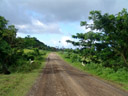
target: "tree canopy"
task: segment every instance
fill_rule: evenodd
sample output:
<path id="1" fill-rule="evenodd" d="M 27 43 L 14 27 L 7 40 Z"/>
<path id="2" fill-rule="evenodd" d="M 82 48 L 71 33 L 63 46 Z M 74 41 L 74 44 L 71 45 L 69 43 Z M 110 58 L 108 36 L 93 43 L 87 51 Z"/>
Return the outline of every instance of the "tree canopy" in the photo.
<path id="1" fill-rule="evenodd" d="M 16 36 L 18 29 L 16 29 L 14 25 L 8 25 L 8 19 L 7 21 L 4 17 L 0 16 L 0 73 L 3 72 L 1 73 L 6 73 L 6 74 L 10 73 L 8 69 L 11 66 L 17 66 L 18 62 L 20 66 L 20 62 L 24 60 L 24 61 L 26 60 L 26 56 L 23 52 L 23 49 L 30 49 L 37 48 L 35 52 L 38 53 L 39 53 L 37 49 L 48 50 L 52 50 L 54 49 L 46 45 L 42 42 L 40 42 L 37 38 L 28 36 L 24 38 L 18 37 Z"/>
<path id="2" fill-rule="evenodd" d="M 78 42 L 69 40 L 66 41 L 70 43 L 71 43 L 75 46 L 79 46 L 79 54 L 83 57 L 81 58 L 86 58 L 83 60 L 87 61 L 87 57 L 90 61 L 91 62 L 102 62 L 103 65 L 107 67 L 115 67 L 115 69 L 119 67 L 128 67 L 128 42 L 127 44 L 128 38 L 128 13 L 126 9 L 123 9 L 122 11 L 114 15 L 113 14 L 109 14 L 107 13 L 103 14 L 99 11 L 91 11 L 88 19 L 94 22 L 91 24 L 89 24 L 85 21 L 81 21 L 80 25 L 83 26 L 85 26 L 86 29 L 90 28 L 92 30 L 86 33 L 76 33 L 78 34 L 71 36 L 74 38 L 79 40 Z"/>

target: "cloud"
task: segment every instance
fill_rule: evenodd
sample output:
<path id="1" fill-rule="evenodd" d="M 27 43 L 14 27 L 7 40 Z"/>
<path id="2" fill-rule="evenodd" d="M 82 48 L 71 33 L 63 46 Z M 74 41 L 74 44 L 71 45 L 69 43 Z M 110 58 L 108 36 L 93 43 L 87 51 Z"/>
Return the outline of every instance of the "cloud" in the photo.
<path id="1" fill-rule="evenodd" d="M 6 19 L 10 21 L 9 24 L 14 24 L 19 29 L 18 34 L 20 34 L 24 36 L 27 34 L 31 35 L 36 34 L 49 34 L 47 35 L 54 34 L 59 34 L 63 33 L 67 35 L 66 33 L 67 32 L 70 32 L 70 34 L 75 34 L 76 32 L 71 28 L 67 27 L 68 25 L 73 24 L 75 23 L 77 27 L 79 24 L 77 26 L 76 21 L 77 23 L 84 20 L 88 21 L 89 12 L 92 10 L 100 10 L 104 13 L 110 13 L 115 14 L 120 11 L 123 9 L 121 8 L 128 8 L 128 1 L 126 0 L 0 0 L 0 16 L 4 16 Z M 66 36 L 59 40 L 61 40 L 65 46 L 69 46 L 64 42 L 67 37 Z M 55 39 L 54 35 L 53 37 L 51 36 L 50 40 Z M 64 30 L 67 26 L 66 32 Z M 61 23 L 64 27 L 60 26 Z M 89 28 L 88 30 L 85 31 L 89 31 Z"/>
<path id="2" fill-rule="evenodd" d="M 69 22 L 75 21 L 79 21 L 82 17 L 87 19 L 89 12 L 89 11 L 94 10 L 104 10 L 108 12 L 110 12 L 115 5 L 116 4 L 116 0 L 38 0 L 38 2 L 33 2 L 33 0 L 32 0 L 28 3 L 30 4 L 27 6 L 25 6 L 31 10 L 35 10 L 33 11 L 40 13 L 44 15 L 45 20 L 50 21 L 71 21 Z"/>
<path id="3" fill-rule="evenodd" d="M 128 8 L 127 4 L 124 2 L 127 2 L 127 0 L 86 0 L 1 0 L 0 5 L 0 14 L 10 21 L 10 24 L 13 24 L 18 26 L 20 32 L 29 33 L 27 32 L 38 33 L 36 32 L 43 33 L 60 33 L 60 29 L 58 23 L 62 23 L 67 22 L 71 23 L 74 22 L 79 22 L 82 20 L 87 20 L 90 11 L 93 10 L 100 10 L 104 12 L 116 12 L 120 11 L 123 7 Z M 34 23 L 38 23 L 43 21 L 42 25 L 38 25 L 37 27 L 37 24 L 34 27 Z M 33 17 L 36 20 L 40 21 L 38 22 L 35 22 L 35 20 L 33 24 Z M 49 27 L 51 29 L 48 29 L 48 25 Z M 40 27 L 44 26 L 43 27 L 43 28 Z M 54 30 L 53 31 L 53 32 L 50 31 Z M 123 6 L 124 5 L 126 6 Z"/>
<path id="4" fill-rule="evenodd" d="M 30 24 L 32 19 L 31 18 L 37 19 L 38 20 L 44 23 L 49 23 L 66 22 L 74 22 L 83 20 L 87 20 L 89 13 L 92 10 L 100 10 L 104 12 L 116 13 L 120 11 L 123 7 L 128 8 L 127 4 L 128 4 L 127 0 L 1 0 L 0 3 L 0 15 L 4 16 L 5 17 L 9 20 L 10 20 L 10 23 L 18 25 L 23 24 Z"/>
<path id="5" fill-rule="evenodd" d="M 73 48 L 73 45 L 69 43 L 66 42 L 66 40 L 71 40 L 73 39 L 69 36 L 61 36 L 60 38 L 56 38 L 51 40 L 50 43 L 51 41 L 54 47 L 65 48 Z"/>
<path id="6" fill-rule="evenodd" d="M 61 42 L 63 46 L 66 46 L 64 47 L 70 46 L 69 43 L 66 42 L 66 40 L 72 40 L 71 37 L 67 36 L 64 36 L 61 38 Z"/>
<path id="7" fill-rule="evenodd" d="M 48 34 L 46 33 L 55 34 L 61 34 L 61 30 L 58 24 L 52 23 L 46 24 L 38 20 L 34 19 L 32 19 L 32 23 L 30 24 L 26 24 L 16 25 L 16 26 L 19 30 L 20 33 L 24 33 L 29 34 L 27 33 L 36 34 L 41 34 L 43 33 Z"/>
<path id="8" fill-rule="evenodd" d="M 30 23 L 30 18 L 31 16 L 27 14 L 27 9 L 24 8 L 24 6 L 23 2 L 20 1 L 22 0 L 18 0 L 18 3 L 17 0 L 10 0 L 12 1 L 8 0 L 1 0 L 0 3 L 0 15 L 3 16 L 11 22 L 9 23 L 16 24 L 23 24 Z"/>
<path id="9" fill-rule="evenodd" d="M 90 0 L 1 0 L 0 7 L 0 13 L 12 22 L 17 23 L 30 23 L 31 21 L 31 19 L 29 18 L 33 17 L 42 21 L 47 22 L 63 22 L 67 21 L 69 22 L 78 21 L 81 19 L 87 19 L 89 12 L 89 11 L 94 10 L 101 10 L 105 12 L 116 12 L 120 11 L 123 7 L 128 8 L 126 3 L 124 3 L 128 1 L 126 0 Z M 124 5 L 126 6 L 123 6 Z"/>

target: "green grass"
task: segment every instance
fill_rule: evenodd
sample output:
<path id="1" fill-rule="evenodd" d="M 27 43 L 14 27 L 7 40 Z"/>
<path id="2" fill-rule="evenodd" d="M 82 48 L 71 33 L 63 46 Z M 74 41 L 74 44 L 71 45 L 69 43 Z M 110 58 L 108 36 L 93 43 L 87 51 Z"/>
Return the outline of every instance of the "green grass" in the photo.
<path id="1" fill-rule="evenodd" d="M 24 49 L 24 53 L 35 52 L 31 49 Z"/>
<path id="2" fill-rule="evenodd" d="M 84 66 L 82 66 L 81 62 L 72 62 L 72 60 L 68 58 L 65 58 L 64 54 L 62 54 L 58 52 L 59 56 L 60 56 L 67 62 L 71 65 L 85 72 L 87 72 L 95 76 L 97 76 L 108 81 L 112 84 L 117 86 L 120 87 L 120 88 L 125 90 L 128 91 L 128 72 L 122 69 L 121 69 L 116 72 L 112 69 L 110 68 L 106 68 L 102 67 L 99 63 L 99 65 L 95 64 L 91 63 L 93 64 L 86 64 L 84 68 Z"/>
<path id="3" fill-rule="evenodd" d="M 41 66 L 37 69 L 30 71 L 32 72 L 22 73 L 13 73 L 9 75 L 0 74 L 0 96 L 25 96 L 25 94 L 29 91 L 31 87 L 34 83 L 34 82 L 39 75 L 40 71 L 41 71 L 45 64 L 45 60 L 44 58 L 41 62 Z M 27 50 L 25 49 L 26 52 L 29 52 L 33 50 Z M 47 52 L 47 54 L 43 57 L 46 58 L 49 52 Z"/>

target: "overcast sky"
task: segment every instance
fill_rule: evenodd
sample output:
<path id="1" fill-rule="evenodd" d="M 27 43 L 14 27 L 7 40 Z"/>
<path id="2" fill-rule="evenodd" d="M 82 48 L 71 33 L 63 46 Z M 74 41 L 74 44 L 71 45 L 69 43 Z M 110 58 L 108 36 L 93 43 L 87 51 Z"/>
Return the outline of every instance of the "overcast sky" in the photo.
<path id="1" fill-rule="evenodd" d="M 19 29 L 17 35 L 21 37 L 26 37 L 24 36 L 30 35 L 37 38 L 41 41 L 48 45 L 56 47 L 55 46 L 73 47 L 71 45 L 66 43 L 65 40 L 70 39 L 71 39 L 71 35 L 75 34 L 79 32 L 84 32 L 88 30 L 83 30 L 82 26 L 81 28 L 80 25 L 80 21 L 85 20 L 89 22 L 88 20 L 89 12 L 92 10 L 101 10 L 102 13 L 106 13 L 115 14 L 122 10 L 124 8 L 128 9 L 128 0 L 0 0 L 0 15 L 5 17 L 6 19 L 10 21 L 9 24 L 13 24 Z M 61 41 L 61 43 L 58 42 Z"/>

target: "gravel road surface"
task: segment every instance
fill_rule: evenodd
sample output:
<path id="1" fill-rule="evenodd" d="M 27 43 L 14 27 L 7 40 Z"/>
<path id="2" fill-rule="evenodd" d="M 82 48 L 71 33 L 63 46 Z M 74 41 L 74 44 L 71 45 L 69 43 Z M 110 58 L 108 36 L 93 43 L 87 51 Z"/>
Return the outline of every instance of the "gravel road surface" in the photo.
<path id="1" fill-rule="evenodd" d="M 128 96 L 128 93 L 121 90 L 101 80 L 87 74 L 73 67 L 68 64 L 63 60 L 55 53 L 50 53 L 47 59 L 46 65 L 42 72 L 40 76 L 36 81 L 36 82 L 27 94 L 27 96 Z"/>

